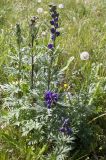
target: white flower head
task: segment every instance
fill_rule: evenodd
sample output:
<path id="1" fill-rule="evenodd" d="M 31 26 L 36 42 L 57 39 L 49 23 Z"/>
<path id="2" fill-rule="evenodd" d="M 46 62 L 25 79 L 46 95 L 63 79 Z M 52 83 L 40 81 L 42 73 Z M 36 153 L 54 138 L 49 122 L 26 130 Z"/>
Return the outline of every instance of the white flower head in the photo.
<path id="1" fill-rule="evenodd" d="M 88 60 L 89 58 L 89 53 L 85 51 L 81 53 L 80 52 L 80 56 L 81 60 Z"/>
<path id="2" fill-rule="evenodd" d="M 73 22 L 76 22 L 76 17 L 73 17 Z"/>
<path id="3" fill-rule="evenodd" d="M 63 9 L 64 8 L 64 4 L 60 4 L 59 3 L 58 8 Z"/>
<path id="4" fill-rule="evenodd" d="M 42 14 L 44 10 L 42 9 L 44 8 L 38 8 L 37 11 L 38 14 Z"/>
<path id="5" fill-rule="evenodd" d="M 37 0 L 38 3 L 41 3 L 43 1 L 41 0 Z"/>
<path id="6" fill-rule="evenodd" d="M 20 50 L 23 52 L 27 49 L 24 47 Z"/>
<path id="7" fill-rule="evenodd" d="M 84 0 L 85 5 L 86 4 L 89 4 L 90 0 Z"/>
<path id="8" fill-rule="evenodd" d="M 46 36 L 47 34 L 44 30 L 41 34 L 42 36 Z"/>

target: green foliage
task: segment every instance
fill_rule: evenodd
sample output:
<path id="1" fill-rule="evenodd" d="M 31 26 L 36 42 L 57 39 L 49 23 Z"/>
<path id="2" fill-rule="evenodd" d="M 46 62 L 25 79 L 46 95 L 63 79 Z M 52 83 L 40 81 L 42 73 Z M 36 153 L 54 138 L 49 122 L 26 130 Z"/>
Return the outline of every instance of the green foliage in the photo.
<path id="1" fill-rule="evenodd" d="M 0 117 L 0 159 L 3 160 L 65 160 L 105 160 L 106 158 L 106 106 L 106 60 L 105 45 L 106 41 L 105 37 L 106 31 L 105 17 L 106 13 L 106 2 L 103 0 L 78 0 L 66 0 L 64 3 L 64 9 L 58 9 L 59 13 L 59 25 L 62 27 L 58 29 L 62 35 L 56 39 L 54 51 L 52 51 L 47 48 L 49 41 L 50 33 L 49 31 L 51 27 L 49 23 L 50 19 L 48 4 L 51 1 L 47 0 L 40 3 L 36 1 L 16 1 L 12 2 L 9 0 L 5 2 L 1 0 L 0 7 L 0 29 L 0 47 L 1 45 L 0 54 L 0 106 L 1 110 Z M 52 105 L 50 114 L 45 103 L 44 94 L 48 89 L 59 94 L 59 98 L 56 104 L 52 104 Z M 60 131 L 64 118 L 69 118 L 72 135 L 67 135 Z M 83 61 L 80 57 L 80 53 L 87 50 L 90 54 L 89 60 Z M 42 6 L 44 10 L 44 14 L 39 14 L 35 11 Z M 36 21 L 33 25 L 30 23 L 33 17 L 31 16 L 36 16 Z M 57 1 L 53 0 L 58 4 L 64 2 L 61 0 Z"/>

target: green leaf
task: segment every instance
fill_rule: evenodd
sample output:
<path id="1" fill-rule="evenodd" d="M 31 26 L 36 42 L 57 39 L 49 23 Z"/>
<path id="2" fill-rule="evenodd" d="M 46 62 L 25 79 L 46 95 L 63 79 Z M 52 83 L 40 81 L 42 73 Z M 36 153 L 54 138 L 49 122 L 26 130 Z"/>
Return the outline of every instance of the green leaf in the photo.
<path id="1" fill-rule="evenodd" d="M 60 74 L 61 73 L 68 69 L 68 68 L 70 64 L 74 59 L 73 55 L 72 58 L 71 56 L 67 62 L 67 65 L 63 68 L 60 70 Z"/>

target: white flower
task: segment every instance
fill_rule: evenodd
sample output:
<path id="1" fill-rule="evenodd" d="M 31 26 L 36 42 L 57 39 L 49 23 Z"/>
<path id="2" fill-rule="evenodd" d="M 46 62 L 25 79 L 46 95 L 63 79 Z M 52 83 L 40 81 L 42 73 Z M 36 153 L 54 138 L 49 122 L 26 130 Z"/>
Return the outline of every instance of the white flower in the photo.
<path id="1" fill-rule="evenodd" d="M 38 3 L 41 3 L 43 1 L 41 0 L 37 0 Z"/>
<path id="2" fill-rule="evenodd" d="M 44 30 L 41 34 L 42 36 L 46 36 L 47 34 Z"/>
<path id="3" fill-rule="evenodd" d="M 24 47 L 20 50 L 23 52 L 27 49 Z"/>
<path id="4" fill-rule="evenodd" d="M 59 4 L 58 7 L 59 8 L 63 9 L 64 8 L 64 4 Z"/>
<path id="5" fill-rule="evenodd" d="M 84 0 L 84 3 L 87 4 L 91 1 L 89 0 Z"/>
<path id="6" fill-rule="evenodd" d="M 81 60 L 88 60 L 89 58 L 89 53 L 85 51 L 81 53 L 80 52 L 80 56 Z"/>
<path id="7" fill-rule="evenodd" d="M 73 17 L 73 22 L 76 22 L 76 17 Z"/>
<path id="8" fill-rule="evenodd" d="M 38 8 L 37 11 L 38 15 L 39 14 L 43 13 L 43 8 Z"/>

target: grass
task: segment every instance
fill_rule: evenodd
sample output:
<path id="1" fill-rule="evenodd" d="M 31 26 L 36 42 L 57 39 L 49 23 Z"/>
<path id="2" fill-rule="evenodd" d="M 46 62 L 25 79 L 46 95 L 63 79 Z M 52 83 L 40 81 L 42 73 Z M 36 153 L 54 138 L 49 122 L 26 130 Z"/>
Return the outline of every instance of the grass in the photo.
<path id="1" fill-rule="evenodd" d="M 106 155 L 105 151 L 106 129 L 105 125 L 106 121 L 106 108 L 105 110 L 106 102 L 106 36 L 106 1 L 104 0 L 44 0 L 40 3 L 37 3 L 37 0 L 1 0 L 0 5 L 0 82 L 4 87 L 7 82 L 11 86 L 12 90 L 7 86 L 7 90 L 1 87 L 0 90 L 1 123 L 0 140 L 0 160 L 46 160 L 44 159 L 57 160 L 62 160 L 62 158 L 66 160 L 106 160 Z M 31 104 L 33 108 L 33 96 L 39 97 L 42 102 L 44 97 L 41 94 L 45 86 L 39 77 L 39 83 L 36 82 L 39 88 L 37 93 L 28 92 L 29 86 L 26 84 L 27 80 L 19 86 L 12 82 L 17 82 L 15 75 L 16 70 L 12 72 L 9 68 L 11 66 L 17 66 L 17 57 L 18 49 L 16 41 L 16 24 L 18 23 L 21 25 L 23 42 L 21 48 L 28 48 L 30 44 L 29 35 L 29 21 L 32 16 L 38 16 L 39 33 L 38 42 L 39 40 L 39 45 L 38 49 L 39 53 L 37 58 L 45 56 L 45 48 L 48 44 L 50 35 L 49 31 L 50 27 L 49 20 L 50 22 L 50 17 L 48 9 L 48 4 L 54 1 L 57 5 L 61 3 L 64 4 L 64 9 L 58 9 L 60 18 L 59 23 L 61 27 L 60 29 L 61 35 L 56 41 L 56 45 L 60 47 L 58 48 L 59 55 L 56 59 L 53 67 L 55 68 L 55 66 L 60 70 L 66 67 L 63 75 L 65 84 L 66 83 L 70 86 L 69 92 L 76 97 L 70 104 L 70 106 L 67 110 L 66 114 L 71 117 L 71 121 L 74 132 L 75 132 L 74 137 L 80 137 L 75 142 L 77 146 L 69 153 L 62 157 L 66 153 L 68 149 L 61 145 L 65 146 L 65 140 L 60 138 L 56 132 L 53 141 L 46 141 L 46 138 L 50 136 L 46 125 L 49 124 L 49 119 L 45 116 L 45 110 L 42 110 L 40 115 L 32 111 L 28 108 Z M 90 55 L 90 59 L 86 61 L 82 61 L 80 58 L 80 52 L 87 51 Z M 40 127 L 28 130 L 28 125 L 33 128 L 33 125 L 35 121 L 35 116 L 38 125 L 42 125 L 44 132 L 41 132 Z M 21 92 L 18 87 L 21 87 L 23 98 L 22 103 L 16 104 L 17 97 L 20 99 Z M 30 66 L 26 65 L 23 68 L 24 72 L 29 75 Z M 44 8 L 44 14 L 37 14 L 37 8 Z M 38 70 L 43 67 L 42 63 L 35 64 Z M 62 83 L 59 87 L 60 92 L 66 91 L 62 87 Z M 13 106 L 12 110 L 5 106 L 13 105 L 14 102 L 15 110 Z M 53 122 L 50 122 L 53 125 L 59 115 L 58 113 L 56 118 L 55 115 Z M 26 110 L 18 108 L 20 104 L 23 107 L 27 106 Z M 74 60 L 69 63 L 69 59 L 74 55 Z M 42 32 L 45 31 L 46 35 L 42 37 Z M 67 98 L 62 97 L 66 103 L 67 102 Z M 39 102 L 38 109 L 40 105 L 43 106 L 41 101 Z M 14 122 L 20 123 L 14 127 Z M 5 123 L 6 120 L 6 127 L 2 128 Z M 28 143 L 30 142 L 35 144 L 29 145 Z M 26 54 L 30 60 L 30 55 Z M 39 86 L 40 82 L 42 86 Z M 45 134 L 47 130 L 47 135 Z M 31 94 L 34 94 L 32 97 Z"/>

